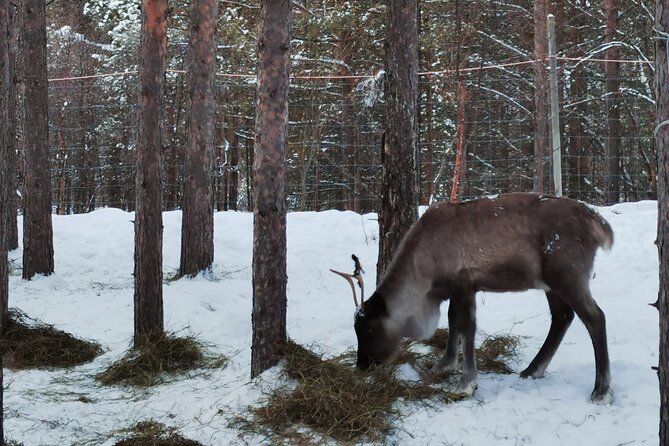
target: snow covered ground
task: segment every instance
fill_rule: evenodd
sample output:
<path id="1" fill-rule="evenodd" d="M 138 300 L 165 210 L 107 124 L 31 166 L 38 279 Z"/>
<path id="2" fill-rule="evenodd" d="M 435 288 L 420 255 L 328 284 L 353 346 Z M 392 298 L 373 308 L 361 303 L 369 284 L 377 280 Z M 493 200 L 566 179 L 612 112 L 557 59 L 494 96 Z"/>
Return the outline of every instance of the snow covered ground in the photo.
<path id="1" fill-rule="evenodd" d="M 250 382 L 252 214 L 231 212 L 215 214 L 215 263 L 212 276 L 168 282 L 164 287 L 166 329 L 173 331 L 189 330 L 232 359 L 227 369 L 164 384 L 145 392 L 98 386 L 91 377 L 128 349 L 133 327 L 133 214 L 107 208 L 86 215 L 54 216 L 56 275 L 22 282 L 18 268 L 10 277 L 10 306 L 79 336 L 96 340 L 109 349 L 92 363 L 69 370 L 5 372 L 5 430 L 8 438 L 30 445 L 113 444 L 120 430 L 148 417 L 179 428 L 181 434 L 209 445 L 244 444 L 237 432 L 227 427 L 228 419 L 256 400 L 278 380 L 278 370 L 271 370 Z M 522 380 L 516 375 L 481 375 L 475 397 L 437 409 L 404 405 L 407 417 L 393 440 L 402 445 L 617 445 L 657 444 L 659 395 L 657 377 L 651 366 L 658 364 L 658 312 L 647 304 L 657 298 L 656 202 L 642 202 L 599 209 L 614 228 L 616 240 L 612 251 L 598 253 L 591 291 L 606 314 L 615 400 L 612 405 L 592 405 L 588 400 L 594 381 L 594 355 L 586 330 L 578 320 L 572 325 L 543 380 Z M 329 272 L 329 268 L 351 270 L 350 254 L 356 252 L 366 270 L 365 283 L 374 284 L 378 229 L 374 216 L 330 211 L 317 213 L 293 213 L 288 215 L 288 334 L 300 344 L 318 344 L 325 354 L 335 354 L 355 346 L 352 300 L 347 282 Z M 478 295 L 478 334 L 510 334 L 523 339 L 516 370 L 524 369 L 543 342 L 551 319 L 543 292 Z M 164 213 L 164 270 L 167 278 L 178 269 L 181 213 Z M 9 254 L 17 269 L 21 261 L 20 249 Z M 446 324 L 443 307 L 441 326 Z"/>

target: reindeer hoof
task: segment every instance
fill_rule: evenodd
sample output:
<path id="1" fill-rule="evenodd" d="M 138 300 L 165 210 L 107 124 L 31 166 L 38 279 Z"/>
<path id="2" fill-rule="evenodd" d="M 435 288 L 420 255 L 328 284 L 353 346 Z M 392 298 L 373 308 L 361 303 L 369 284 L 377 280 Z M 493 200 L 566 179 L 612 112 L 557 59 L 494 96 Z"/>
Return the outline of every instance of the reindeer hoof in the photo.
<path id="1" fill-rule="evenodd" d="M 593 404 L 605 405 L 609 405 L 613 403 L 614 397 L 613 391 L 610 387 L 603 390 L 597 389 L 593 390 L 590 400 Z"/>
<path id="2" fill-rule="evenodd" d="M 520 377 L 524 379 L 531 378 L 536 379 L 543 378 L 544 376 L 544 372 L 539 370 L 535 370 L 531 369 L 528 367 L 519 374 Z"/>
<path id="3" fill-rule="evenodd" d="M 467 382 L 460 381 L 457 385 L 453 390 L 454 393 L 461 394 L 467 397 L 471 397 L 474 393 L 478 386 L 476 380 L 471 381 Z"/>

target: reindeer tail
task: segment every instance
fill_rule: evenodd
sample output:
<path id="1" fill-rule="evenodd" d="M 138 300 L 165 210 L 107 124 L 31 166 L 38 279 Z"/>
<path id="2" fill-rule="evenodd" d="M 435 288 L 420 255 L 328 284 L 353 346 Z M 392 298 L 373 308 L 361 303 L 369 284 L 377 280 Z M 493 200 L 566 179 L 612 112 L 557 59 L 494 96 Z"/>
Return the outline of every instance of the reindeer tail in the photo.
<path id="1" fill-rule="evenodd" d="M 593 233 L 595 237 L 599 242 L 599 246 L 606 250 L 610 250 L 613 245 L 614 240 L 614 236 L 613 231 L 609 223 L 600 215 L 596 211 L 592 211 L 594 217 L 592 221 Z"/>

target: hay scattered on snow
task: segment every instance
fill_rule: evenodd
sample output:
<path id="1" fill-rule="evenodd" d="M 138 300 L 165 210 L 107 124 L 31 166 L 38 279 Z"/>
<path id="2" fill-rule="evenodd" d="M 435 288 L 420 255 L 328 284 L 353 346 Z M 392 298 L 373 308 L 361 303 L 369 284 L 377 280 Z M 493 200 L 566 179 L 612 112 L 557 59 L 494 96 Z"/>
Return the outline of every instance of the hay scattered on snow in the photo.
<path id="1" fill-rule="evenodd" d="M 116 443 L 115 446 L 203 446 L 199 442 L 185 438 L 178 434 L 176 428 L 165 426 L 164 424 L 151 420 L 141 422 L 126 431 L 133 435 Z"/>
<path id="2" fill-rule="evenodd" d="M 476 350 L 477 368 L 481 371 L 500 374 L 511 374 L 513 371 L 508 364 L 508 361 L 514 359 L 517 354 L 517 350 L 519 346 L 519 342 L 517 338 L 509 336 L 496 336 L 486 338 Z"/>
<path id="3" fill-rule="evenodd" d="M 446 328 L 438 328 L 435 332 L 432 337 L 426 340 L 420 342 L 420 343 L 436 348 L 440 349 L 445 350 L 448 340 L 449 334 L 449 330 Z"/>
<path id="4" fill-rule="evenodd" d="M 325 360 L 311 351 L 291 341 L 285 347 L 284 374 L 296 381 L 295 386 L 282 387 L 271 392 L 262 406 L 249 408 L 250 416 L 237 416 L 231 424 L 244 433 L 265 436 L 274 444 L 310 444 L 322 442 L 329 438 L 345 443 L 364 441 L 375 443 L 383 442 L 393 429 L 393 422 L 399 420 L 402 414 L 394 403 L 398 401 L 409 401 L 427 405 L 445 404 L 461 399 L 462 395 L 451 393 L 443 381 L 443 376 L 434 377 L 428 370 L 438 360 L 442 353 L 438 348 L 446 345 L 448 331 L 441 328 L 433 338 L 423 343 L 433 347 L 430 353 L 420 353 L 414 347 L 417 343 L 403 342 L 391 364 L 371 368 L 367 374 L 354 369 L 355 353 L 349 352 L 337 357 Z M 502 370 L 499 364 L 507 365 L 503 361 L 514 357 L 517 342 L 514 338 L 504 337 L 487 338 L 477 351 L 481 372 Z M 405 363 L 411 364 L 421 377 L 421 381 L 409 381 L 398 379 L 396 371 L 397 366 Z"/>
<path id="5" fill-rule="evenodd" d="M 18 309 L 10 309 L 10 320 L 5 334 L 0 341 L 0 351 L 3 356 L 4 366 L 14 370 L 37 368 L 44 369 L 72 367 L 89 362 L 102 353 L 102 349 L 99 343 L 77 338 L 71 334 L 58 329 L 51 325 L 43 323 L 29 317 Z"/>
<path id="6" fill-rule="evenodd" d="M 485 372 L 501 374 L 510 374 L 514 372 L 507 363 L 516 357 L 519 342 L 517 338 L 509 336 L 490 336 L 485 338 L 481 344 L 476 350 L 477 369 L 481 372 Z M 439 328 L 431 338 L 420 343 L 427 345 L 439 350 L 445 350 L 448 341 L 449 333 L 447 328 Z M 439 353 L 436 359 L 444 353 L 435 350 L 434 354 Z"/>
<path id="7" fill-rule="evenodd" d="M 104 371 L 94 377 L 104 385 L 130 385 L 142 387 L 148 387 L 161 383 L 164 374 L 176 374 L 199 368 L 221 368 L 226 366 L 228 361 L 224 355 L 213 358 L 205 356 L 205 345 L 193 336 L 178 337 L 178 335 L 160 333 L 156 335 L 149 335 L 140 346 L 130 350 L 122 357 L 113 363 Z"/>

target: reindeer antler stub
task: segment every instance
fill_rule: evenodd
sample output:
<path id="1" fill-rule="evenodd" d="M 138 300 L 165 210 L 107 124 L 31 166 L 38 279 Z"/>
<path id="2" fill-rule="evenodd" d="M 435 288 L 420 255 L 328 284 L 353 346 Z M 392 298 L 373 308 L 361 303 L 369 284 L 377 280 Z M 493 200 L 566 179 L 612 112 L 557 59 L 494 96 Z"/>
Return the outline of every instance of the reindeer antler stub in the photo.
<path id="1" fill-rule="evenodd" d="M 352 258 L 354 262 L 354 270 L 353 274 L 344 273 L 330 268 L 330 271 L 346 279 L 350 285 L 353 293 L 353 297 L 356 307 L 359 307 L 357 297 L 357 295 L 353 281 L 355 278 L 361 290 L 361 299 L 360 306 L 364 301 L 364 283 L 362 278 L 362 274 L 364 271 L 361 266 L 360 262 L 358 258 L 355 254 L 352 254 Z"/>

